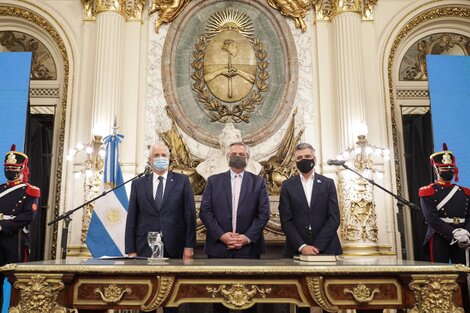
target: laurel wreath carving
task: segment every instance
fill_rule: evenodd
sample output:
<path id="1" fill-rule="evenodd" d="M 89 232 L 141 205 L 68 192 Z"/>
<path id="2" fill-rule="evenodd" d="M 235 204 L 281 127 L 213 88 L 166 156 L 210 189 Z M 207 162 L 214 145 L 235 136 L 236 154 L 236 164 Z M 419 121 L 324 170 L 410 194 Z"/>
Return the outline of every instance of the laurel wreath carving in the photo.
<path id="1" fill-rule="evenodd" d="M 248 123 L 257 106 L 260 106 L 264 100 L 263 94 L 268 90 L 268 82 L 269 74 L 267 70 L 270 63 L 266 60 L 269 56 L 259 38 L 255 38 L 253 42 L 253 47 L 255 51 L 255 55 L 258 60 L 257 65 L 257 73 L 254 85 L 256 89 L 251 91 L 250 96 L 235 104 L 231 109 L 229 105 L 224 104 L 219 100 L 212 96 L 204 81 L 204 67 L 203 69 L 205 51 L 211 39 L 206 35 L 201 35 L 198 41 L 195 45 L 195 49 L 193 53 L 194 60 L 191 65 L 194 71 L 191 77 L 194 81 L 192 89 L 196 94 L 198 100 L 202 105 L 205 110 L 209 111 L 212 123 L 218 121 L 224 123 L 230 118 L 236 123 L 244 122 Z"/>

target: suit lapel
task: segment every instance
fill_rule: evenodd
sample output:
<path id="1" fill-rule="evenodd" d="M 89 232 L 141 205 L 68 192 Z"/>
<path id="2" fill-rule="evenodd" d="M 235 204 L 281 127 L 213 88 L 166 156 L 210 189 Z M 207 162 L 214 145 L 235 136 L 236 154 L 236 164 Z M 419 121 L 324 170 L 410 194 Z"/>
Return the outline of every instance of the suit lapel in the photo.
<path id="1" fill-rule="evenodd" d="M 153 175 L 155 175 L 153 172 L 152 175 L 146 176 L 145 179 L 145 185 L 144 183 L 146 194 L 148 198 L 154 205 L 156 208 L 155 197 L 153 194 Z"/>
<path id="2" fill-rule="evenodd" d="M 168 199 L 169 195 L 174 187 L 175 184 L 173 176 L 173 172 L 169 171 L 168 170 L 167 180 L 165 186 L 162 204 L 161 210 L 162 208 L 162 211 L 165 206 L 166 200 Z"/>
<path id="3" fill-rule="evenodd" d="M 230 170 L 224 174 L 223 185 L 224 190 L 227 197 L 228 206 L 230 209 L 231 212 L 232 208 L 232 194 L 231 181 L 231 177 Z"/>
<path id="4" fill-rule="evenodd" d="M 240 205 L 244 199 L 244 198 L 251 186 L 252 180 L 251 176 L 245 171 L 243 176 L 240 193 L 239 200 L 239 204 L 237 209 L 239 209 L 243 206 L 240 206 Z M 237 210 L 237 214 L 239 211 L 240 210 Z"/>
<path id="5" fill-rule="evenodd" d="M 299 194 L 299 198 L 302 199 L 303 205 L 304 210 L 309 211 L 308 201 L 307 200 L 303 187 L 301 180 L 300 174 L 295 178 L 294 183 L 294 190 Z"/>
<path id="6" fill-rule="evenodd" d="M 321 181 L 317 178 L 317 174 L 315 173 L 314 172 L 313 182 L 312 187 L 313 187 L 310 204 L 310 208 L 313 208 L 317 197 L 318 195 Z"/>

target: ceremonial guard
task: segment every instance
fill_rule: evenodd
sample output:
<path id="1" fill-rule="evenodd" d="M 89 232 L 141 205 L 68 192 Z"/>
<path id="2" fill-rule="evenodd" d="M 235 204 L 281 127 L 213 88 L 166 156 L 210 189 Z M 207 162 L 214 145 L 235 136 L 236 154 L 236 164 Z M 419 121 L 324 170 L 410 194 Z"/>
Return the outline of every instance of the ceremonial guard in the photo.
<path id="1" fill-rule="evenodd" d="M 4 163 L 4 173 L 8 183 L 0 184 L 0 266 L 10 263 L 26 262 L 29 251 L 29 245 L 28 226 L 32 221 L 36 212 L 40 195 L 40 189 L 27 183 L 29 171 L 27 164 L 29 158 L 24 154 L 16 151 L 14 144 L 6 155 Z M 2 306 L 3 284 L 4 278 L 0 273 L 0 309 Z"/>
<path id="2" fill-rule="evenodd" d="M 469 207 L 470 189 L 457 185 L 452 182 L 455 176 L 455 181 L 458 181 L 458 169 L 456 165 L 456 159 L 452 152 L 448 150 L 446 144 L 443 144 L 443 151 L 437 152 L 430 156 L 430 160 L 437 177 L 435 183 L 420 188 L 419 192 L 421 208 L 428 226 L 424 244 L 429 248 L 429 258 L 430 262 L 450 263 L 448 262 L 466 264 L 465 251 L 470 245 L 470 214 Z"/>

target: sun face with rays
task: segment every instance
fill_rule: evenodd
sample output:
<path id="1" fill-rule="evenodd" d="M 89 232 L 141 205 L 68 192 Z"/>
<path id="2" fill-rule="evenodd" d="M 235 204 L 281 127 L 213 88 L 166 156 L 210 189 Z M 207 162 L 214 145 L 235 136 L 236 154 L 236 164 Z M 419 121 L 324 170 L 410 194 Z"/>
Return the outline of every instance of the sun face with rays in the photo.
<path id="1" fill-rule="evenodd" d="M 235 31 L 241 34 L 247 38 L 252 43 L 254 39 L 254 30 L 252 22 L 246 14 L 232 8 L 228 8 L 224 10 L 217 12 L 211 16 L 207 22 L 206 27 L 206 33 L 209 38 L 213 37 L 217 34 L 224 31 Z"/>

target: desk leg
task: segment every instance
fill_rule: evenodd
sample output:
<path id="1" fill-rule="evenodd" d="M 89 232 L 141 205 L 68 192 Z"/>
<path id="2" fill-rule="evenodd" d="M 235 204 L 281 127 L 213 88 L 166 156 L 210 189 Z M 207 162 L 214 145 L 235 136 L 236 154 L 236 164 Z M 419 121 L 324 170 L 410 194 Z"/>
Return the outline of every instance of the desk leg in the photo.
<path id="1" fill-rule="evenodd" d="M 12 293 L 19 293 L 19 302 L 16 306 L 9 308 L 9 313 L 49 312 L 77 313 L 77 310 L 73 309 L 68 309 L 58 304 L 57 299 L 60 291 L 64 289 L 63 276 L 62 274 L 15 274 L 16 280 L 12 287 Z"/>
<path id="2" fill-rule="evenodd" d="M 458 277 L 458 274 L 439 274 L 434 275 L 412 275 L 412 281 L 409 285 L 410 289 L 414 292 L 415 300 L 415 306 L 408 313 L 433 312 L 464 313 L 463 308 L 457 306 L 454 302 L 454 294 L 459 291 L 459 287 L 456 281 Z"/>

